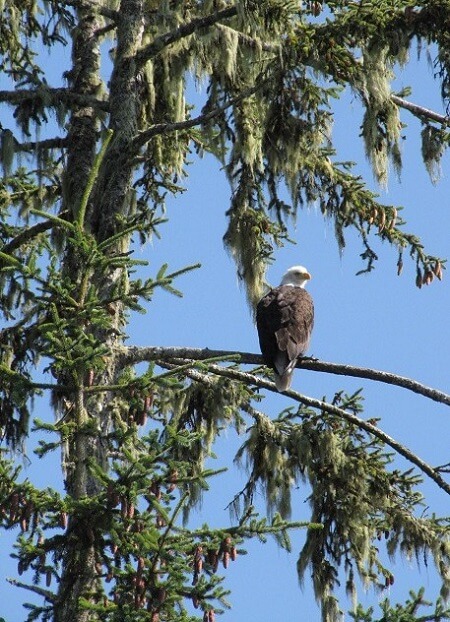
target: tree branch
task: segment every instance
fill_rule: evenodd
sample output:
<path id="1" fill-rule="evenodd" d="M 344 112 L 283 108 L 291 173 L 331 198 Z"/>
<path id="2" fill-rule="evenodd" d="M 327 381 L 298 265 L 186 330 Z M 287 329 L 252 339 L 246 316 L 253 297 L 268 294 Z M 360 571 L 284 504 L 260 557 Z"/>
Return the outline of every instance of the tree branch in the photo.
<path id="1" fill-rule="evenodd" d="M 0 102 L 4 102 L 13 105 L 19 105 L 25 101 L 42 100 L 46 101 L 46 107 L 58 104 L 62 102 L 66 104 L 75 104 L 84 107 L 93 107 L 108 112 L 109 110 L 109 105 L 108 101 L 95 98 L 90 95 L 79 93 L 72 91 L 67 88 L 46 88 L 32 90 L 24 89 L 18 89 L 14 91 L 8 90 L 0 90 Z"/>
<path id="2" fill-rule="evenodd" d="M 142 67 L 147 61 L 156 56 L 166 47 L 190 35 L 199 30 L 213 25 L 220 21 L 237 15 L 237 6 L 231 6 L 203 17 L 196 18 L 180 26 L 176 29 L 165 34 L 155 38 L 150 44 L 139 50 L 135 57 L 138 67 Z"/>
<path id="3" fill-rule="evenodd" d="M 238 37 L 239 43 L 248 47 L 255 50 L 261 50 L 265 52 L 273 53 L 280 52 L 281 48 L 281 44 L 273 44 L 265 43 L 249 35 L 230 27 L 223 24 L 216 24 L 219 31 L 227 32 L 227 31 L 231 32 Z"/>
<path id="4" fill-rule="evenodd" d="M 414 103 L 408 101 L 396 95 L 391 95 L 391 100 L 398 106 L 407 110 L 417 117 L 421 120 L 430 120 L 439 123 L 443 125 L 448 125 L 450 122 L 450 117 L 439 114 L 431 110 Z"/>
<path id="5" fill-rule="evenodd" d="M 429 387 L 409 378 L 388 372 L 353 366 L 322 361 L 314 359 L 304 358 L 298 361 L 296 367 L 298 368 L 338 375 L 363 378 L 392 385 L 398 386 L 437 402 L 450 406 L 450 395 L 436 389 Z M 233 354 L 239 355 L 241 364 L 264 365 L 262 355 L 250 353 L 194 348 L 172 347 L 142 347 L 132 346 L 121 348 L 118 354 L 120 359 L 119 364 L 124 367 L 146 361 L 153 361 L 159 359 L 167 361 L 175 359 L 187 359 L 202 360 L 214 357 L 228 358 Z"/>
<path id="6" fill-rule="evenodd" d="M 54 220 L 47 220 L 28 227 L 0 249 L 3 253 L 10 254 L 18 248 L 40 234 L 52 228 L 56 224 Z M 67 216 L 68 212 L 64 211 L 59 214 L 60 219 Z"/>
<path id="7" fill-rule="evenodd" d="M 111 9 L 105 6 L 100 6 L 97 1 L 91 0 L 70 0 L 65 3 L 66 4 L 73 7 L 79 9 L 89 6 L 97 13 L 114 21 L 118 19 L 119 13 L 118 11 Z"/>
<path id="8" fill-rule="evenodd" d="M 259 82 L 251 87 L 247 88 L 234 98 L 230 99 L 227 103 L 208 112 L 184 121 L 168 123 L 159 123 L 152 126 L 148 129 L 140 133 L 133 141 L 133 151 L 137 151 L 154 136 L 160 134 L 173 131 L 179 131 L 191 128 L 210 120 L 219 115 L 227 109 L 243 100 L 256 92 L 263 84 Z"/>
<path id="9" fill-rule="evenodd" d="M 55 594 L 49 590 L 47 590 L 35 585 L 30 585 L 17 580 L 11 578 L 7 578 L 7 581 L 12 585 L 23 588 L 32 592 L 40 596 L 45 598 L 49 602 L 54 602 L 55 598 Z"/>
<path id="10" fill-rule="evenodd" d="M 21 143 L 15 141 L 15 152 L 30 151 L 34 151 L 37 149 L 56 149 L 60 150 L 66 148 L 68 145 L 68 141 L 67 137 L 57 137 L 53 138 L 40 141 L 32 141 Z"/>
<path id="11" fill-rule="evenodd" d="M 326 412 L 344 419 L 379 439 L 421 470 L 425 474 L 431 479 L 443 490 L 450 495 L 450 485 L 441 476 L 439 472 L 403 445 L 374 425 L 345 410 L 324 401 L 308 397 L 290 389 L 283 394 L 300 403 L 320 411 Z M 226 368 L 213 364 L 208 367 L 209 371 L 214 374 L 225 377 L 248 384 L 254 384 L 259 387 L 264 388 L 272 392 L 278 392 L 274 383 L 253 374 L 240 371 L 230 368 Z M 174 359 L 173 362 L 185 365 L 187 361 L 184 359 Z"/>
<path id="12" fill-rule="evenodd" d="M 98 39 L 103 37 L 105 36 L 110 32 L 116 29 L 117 28 L 117 24 L 115 22 L 111 22 L 111 23 L 103 27 L 98 29 L 95 31 L 95 35 Z"/>

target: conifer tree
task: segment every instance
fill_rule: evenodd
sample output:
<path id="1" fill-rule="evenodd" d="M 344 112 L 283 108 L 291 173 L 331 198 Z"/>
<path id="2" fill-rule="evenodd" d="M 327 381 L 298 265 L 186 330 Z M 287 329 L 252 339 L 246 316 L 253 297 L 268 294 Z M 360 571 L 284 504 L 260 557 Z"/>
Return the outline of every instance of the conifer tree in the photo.
<path id="1" fill-rule="evenodd" d="M 251 309 L 264 291 L 265 274 L 276 247 L 289 242 L 289 223 L 299 210 L 314 202 L 334 224 L 338 247 L 344 247 L 346 229 L 358 231 L 367 272 L 373 270 L 377 257 L 370 243 L 376 236 L 398 250 L 398 271 L 407 255 L 414 262 L 417 287 L 442 279 L 445 261 L 424 248 L 416 234 L 408 232 L 395 205 L 382 205 L 348 163 L 339 162 L 332 139 L 333 102 L 347 86 L 363 103 L 362 136 L 378 182 L 385 184 L 389 162 L 400 170 L 401 108 L 422 120 L 422 153 L 425 166 L 435 176 L 448 141 L 447 118 L 391 91 L 393 72 L 415 45 L 432 44 L 442 98 L 448 104 L 450 85 L 450 4 L 445 0 L 410 1 L 166 0 L 82 0 L 38 2 L 3 0 L 0 27 L 1 104 L 0 260 L 2 324 L 0 347 L 0 427 L 3 444 L 0 463 L 0 518 L 2 529 L 20 528 L 15 551 L 19 586 L 40 595 L 44 604 L 30 605 L 27 619 L 59 622 L 212 620 L 227 605 L 226 574 L 247 540 L 272 535 L 288 549 L 291 529 L 308 528 L 297 566 L 300 579 L 310 573 L 324 622 L 336 622 L 341 616 L 335 592 L 341 572 L 352 596 L 357 578 L 376 587 L 394 580 L 380 558 L 377 541 L 383 535 L 388 552 L 430 556 L 442 578 L 442 595 L 430 620 L 449 619 L 444 603 L 450 587 L 448 520 L 420 514 L 421 497 L 417 488 L 422 476 L 432 479 L 449 495 L 444 469 L 432 467 L 361 416 L 361 395 L 337 394 L 330 402 L 291 393 L 294 408 L 273 418 L 259 410 L 259 390 L 274 390 L 258 355 L 181 349 L 124 345 L 129 318 L 160 288 L 179 295 L 177 278 L 198 266 L 171 269 L 165 264 L 143 279 L 132 250 L 160 233 L 166 196 L 181 194 L 190 153 L 211 153 L 221 162 L 231 188 L 224 243 L 234 259 Z M 189 511 L 199 503 L 215 473 L 206 463 L 218 434 L 226 427 L 242 430 L 251 423 L 237 457 L 249 466 L 249 481 L 233 502 L 235 519 L 221 528 L 189 528 Z M 38 454 L 61 450 L 64 490 L 40 489 L 23 477 L 8 451 L 19 454 L 30 433 L 39 436 Z M 384 620 L 416 620 L 425 601 L 421 592 L 397 608 L 384 603 Z M 297 522 L 291 505 L 291 488 L 303 483 L 311 487 L 309 522 Z M 46 51 L 56 56 L 62 48 L 71 48 L 71 62 L 54 85 L 46 74 Z M 449 396 L 401 378 L 383 378 L 449 405 Z M 42 418 L 33 409 L 35 397 L 49 395 L 55 419 Z M 252 501 L 258 486 L 264 491 L 268 517 L 256 515 Z M 392 450 L 407 458 L 417 469 L 402 471 L 392 467 Z M 206 83 L 202 104 L 189 100 L 195 84 Z M 351 616 L 358 622 L 374 620 L 373 613 L 358 607 Z M 319 361 L 303 361 L 301 366 L 319 371 L 331 368 Z M 144 361 L 149 367 L 143 373 L 135 367 Z M 361 374 L 349 367 L 337 373 Z M 44 379 L 37 369 L 44 360 Z"/>

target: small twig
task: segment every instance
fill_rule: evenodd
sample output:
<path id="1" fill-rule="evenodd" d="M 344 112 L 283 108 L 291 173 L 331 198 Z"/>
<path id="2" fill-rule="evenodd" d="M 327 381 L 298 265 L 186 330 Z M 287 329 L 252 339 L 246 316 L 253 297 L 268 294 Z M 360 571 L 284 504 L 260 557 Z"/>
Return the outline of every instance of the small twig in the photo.
<path id="1" fill-rule="evenodd" d="M 150 576 L 152 576 L 160 559 L 161 552 L 166 541 L 169 536 L 170 532 L 174 525 L 176 519 L 180 511 L 181 511 L 186 500 L 189 496 L 189 492 L 185 492 L 181 497 L 175 508 L 169 521 L 164 531 L 159 539 L 159 543 L 158 548 L 154 557 L 152 565 L 150 569 Z"/>
<path id="2" fill-rule="evenodd" d="M 213 382 L 213 377 L 206 373 L 200 372 L 192 367 L 191 365 L 187 366 L 185 365 L 181 366 L 177 364 L 161 360 L 156 360 L 155 363 L 159 366 L 165 369 L 176 372 L 181 370 L 181 373 L 185 376 L 197 382 L 204 384 L 208 386 L 212 386 Z"/>
<path id="3" fill-rule="evenodd" d="M 263 527 L 258 529 L 253 527 L 239 524 L 235 526 L 215 529 L 226 534 L 244 537 L 258 537 L 259 534 L 275 534 L 279 533 L 280 526 L 267 524 Z M 322 530 L 324 524 L 305 521 L 293 521 L 291 522 L 286 522 L 284 529 L 289 530 L 304 528 L 312 530 Z M 210 528 L 206 529 L 200 528 L 198 529 L 189 531 L 190 535 L 194 537 L 204 538 L 210 536 L 211 532 Z M 186 530 L 178 529 L 181 532 Z"/>
<path id="4" fill-rule="evenodd" d="M 435 470 L 442 473 L 450 473 L 450 462 L 442 465 L 440 465 L 435 467 Z"/>
<path id="5" fill-rule="evenodd" d="M 98 40 L 99 39 L 106 35 L 117 28 L 117 26 L 115 22 L 113 22 L 103 27 L 96 30 L 95 32 L 95 36 Z"/>
<path id="6" fill-rule="evenodd" d="M 74 231 L 75 227 L 73 223 L 61 217 L 62 214 L 67 214 L 67 210 L 61 213 L 57 216 L 36 208 L 31 208 L 30 213 L 41 217 L 46 218 L 50 221 L 55 225 L 58 225 L 67 230 Z"/>

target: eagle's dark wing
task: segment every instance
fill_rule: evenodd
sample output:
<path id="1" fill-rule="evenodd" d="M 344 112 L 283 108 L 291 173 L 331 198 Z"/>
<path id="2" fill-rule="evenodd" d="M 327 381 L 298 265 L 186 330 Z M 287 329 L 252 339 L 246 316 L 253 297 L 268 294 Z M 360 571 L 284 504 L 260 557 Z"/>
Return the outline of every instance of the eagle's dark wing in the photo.
<path id="1" fill-rule="evenodd" d="M 271 290 L 260 301 L 257 306 L 256 319 L 260 345 L 265 364 L 273 369 L 280 376 L 286 373 L 291 374 L 295 366 L 297 358 L 303 355 L 309 344 L 314 321 L 314 310 L 312 298 L 307 291 L 302 288 L 289 286 L 281 286 Z"/>

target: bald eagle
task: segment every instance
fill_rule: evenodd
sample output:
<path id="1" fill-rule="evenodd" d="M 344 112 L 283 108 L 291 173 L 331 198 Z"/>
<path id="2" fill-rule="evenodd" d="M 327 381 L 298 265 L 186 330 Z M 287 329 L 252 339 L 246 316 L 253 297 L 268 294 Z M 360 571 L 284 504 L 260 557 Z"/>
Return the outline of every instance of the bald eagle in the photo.
<path id="1" fill-rule="evenodd" d="M 285 392 L 290 386 L 293 372 L 298 358 L 304 354 L 308 347 L 314 322 L 314 308 L 312 298 L 304 288 L 307 281 L 312 278 L 304 266 L 292 266 L 283 276 L 280 286 L 272 289 L 258 302 L 256 312 L 256 320 L 260 346 L 265 364 L 273 369 L 275 373 L 274 379 L 278 391 Z"/>

